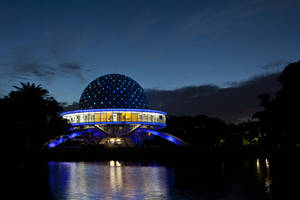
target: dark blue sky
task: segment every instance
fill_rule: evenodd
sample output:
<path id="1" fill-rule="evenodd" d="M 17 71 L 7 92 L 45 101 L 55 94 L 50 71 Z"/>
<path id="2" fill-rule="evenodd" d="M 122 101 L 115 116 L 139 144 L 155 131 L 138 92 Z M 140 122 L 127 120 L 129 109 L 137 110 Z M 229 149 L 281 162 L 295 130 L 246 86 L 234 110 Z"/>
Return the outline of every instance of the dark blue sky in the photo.
<path id="1" fill-rule="evenodd" d="M 255 76 L 280 70 L 290 62 L 300 59 L 300 0 L 244 0 L 174 1 L 166 1 L 162 0 L 154 1 L 91 1 L 41 1 L 16 1 L 10 0 L 6 1 L 0 0 L 0 96 L 6 95 L 19 81 L 28 81 L 42 84 L 58 101 L 69 102 L 78 101 L 81 93 L 87 84 L 99 76 L 109 73 L 121 73 L 133 78 L 141 84 L 143 88 L 161 90 L 173 90 L 187 86 L 216 85 L 220 87 L 229 87 L 232 83 L 247 80 Z"/>

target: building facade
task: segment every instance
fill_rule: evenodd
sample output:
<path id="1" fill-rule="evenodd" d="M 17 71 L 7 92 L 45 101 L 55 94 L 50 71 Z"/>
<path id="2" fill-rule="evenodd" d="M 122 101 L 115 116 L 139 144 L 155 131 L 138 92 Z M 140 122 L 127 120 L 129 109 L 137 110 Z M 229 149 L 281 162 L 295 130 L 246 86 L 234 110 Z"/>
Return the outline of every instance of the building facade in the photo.
<path id="1" fill-rule="evenodd" d="M 72 127 L 72 133 L 66 137 L 50 142 L 48 146 L 52 148 L 70 139 L 88 136 L 89 140 L 94 144 L 103 144 L 108 147 L 121 147 L 119 146 L 129 147 L 140 146 L 146 140 L 150 140 L 157 136 L 165 139 L 178 145 L 186 145 L 188 144 L 176 137 L 158 130 L 166 128 L 166 113 L 155 110 L 150 110 L 148 101 L 145 93 L 142 87 L 134 80 L 124 75 L 118 74 L 109 74 L 100 77 L 91 82 L 85 89 L 82 94 L 79 102 L 81 109 L 62 113 L 61 117 L 67 120 Z"/>

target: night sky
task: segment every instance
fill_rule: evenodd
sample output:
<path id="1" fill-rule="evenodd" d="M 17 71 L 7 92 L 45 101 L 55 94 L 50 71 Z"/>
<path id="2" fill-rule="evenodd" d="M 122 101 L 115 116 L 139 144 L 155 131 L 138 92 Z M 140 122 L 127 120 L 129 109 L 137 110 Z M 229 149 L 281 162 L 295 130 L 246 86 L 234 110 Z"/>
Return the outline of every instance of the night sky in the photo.
<path id="1" fill-rule="evenodd" d="M 224 119 L 230 122 L 247 119 L 258 107 L 257 93 L 264 92 L 273 93 L 281 87 L 276 81 L 278 74 L 287 64 L 300 59 L 300 0 L 241 0 L 177 1 L 173 0 L 143 1 L 139 0 L 101 1 L 46 1 L 40 0 L 34 1 L 26 0 L 22 1 L 0 0 L 0 97 L 5 96 L 20 81 L 28 81 L 40 84 L 50 92 L 58 101 L 70 104 L 75 101 L 79 101 L 80 95 L 88 83 L 100 76 L 109 73 L 120 73 L 135 79 L 147 92 L 152 108 L 160 109 L 175 115 L 206 114 Z"/>

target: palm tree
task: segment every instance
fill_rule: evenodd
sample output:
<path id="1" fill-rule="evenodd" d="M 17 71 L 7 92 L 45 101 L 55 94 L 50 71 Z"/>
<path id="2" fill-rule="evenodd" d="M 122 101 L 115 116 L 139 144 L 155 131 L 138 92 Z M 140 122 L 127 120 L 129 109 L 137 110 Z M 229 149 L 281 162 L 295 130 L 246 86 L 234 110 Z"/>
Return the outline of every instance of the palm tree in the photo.
<path id="1" fill-rule="evenodd" d="M 36 86 L 35 83 L 30 84 L 29 82 L 23 83 L 25 82 L 20 82 L 20 83 L 22 87 L 14 86 L 12 86 L 18 90 L 16 91 L 11 91 L 9 94 L 9 96 L 12 100 L 20 98 L 28 99 L 30 98 L 37 99 L 35 98 L 42 99 L 46 99 L 50 96 L 48 95 L 49 93 L 47 89 L 42 88 L 40 84 Z"/>
<path id="2" fill-rule="evenodd" d="M 18 144 L 28 149 L 38 150 L 44 142 L 48 140 L 55 135 L 61 134 L 60 130 L 65 130 L 61 121 L 62 120 L 58 115 L 62 108 L 59 104 L 54 98 L 49 96 L 49 92 L 40 85 L 36 85 L 35 83 L 21 82 L 21 86 L 12 86 L 17 89 L 9 93 L 8 97 L 5 98 L 5 107 L 3 103 L 1 106 L 5 110 L 3 114 L 6 118 L 5 123 L 9 126 L 13 127 L 10 134 L 18 139 Z"/>

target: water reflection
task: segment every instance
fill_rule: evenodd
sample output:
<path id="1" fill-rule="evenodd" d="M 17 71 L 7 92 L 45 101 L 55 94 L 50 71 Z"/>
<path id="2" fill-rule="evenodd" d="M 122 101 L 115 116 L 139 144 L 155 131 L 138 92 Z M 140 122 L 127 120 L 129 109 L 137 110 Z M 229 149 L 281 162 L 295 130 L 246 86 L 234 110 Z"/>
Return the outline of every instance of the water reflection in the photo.
<path id="1" fill-rule="evenodd" d="M 264 182 L 265 192 L 270 199 L 271 197 L 271 191 L 272 179 L 270 171 L 270 164 L 268 159 L 266 158 L 265 160 L 259 159 L 256 160 L 256 168 L 257 176 L 259 180 Z"/>
<path id="2" fill-rule="evenodd" d="M 256 159 L 252 160 L 240 160 L 213 162 L 198 162 L 198 165 L 187 165 L 178 167 L 174 166 L 163 166 L 152 164 L 130 163 L 113 160 L 105 162 L 49 162 L 48 166 L 49 170 L 49 190 L 53 199 L 70 199 L 74 200 L 107 199 L 188 199 L 261 199 L 272 198 L 274 191 L 272 191 L 274 183 L 271 176 L 274 165 L 267 159 Z"/>
<path id="3" fill-rule="evenodd" d="M 267 193 L 270 198 L 271 196 L 271 188 L 272 180 L 270 172 L 270 167 L 268 159 L 265 159 L 266 168 L 266 172 L 265 183 L 266 193 Z"/>
<path id="4" fill-rule="evenodd" d="M 63 163 L 49 162 L 49 173 L 50 191 L 54 199 L 70 199 L 74 200 L 79 199 L 83 200 L 94 199 L 166 199 L 168 196 L 166 168 L 165 167 L 141 166 L 127 166 L 118 161 L 111 161 L 102 163 L 66 162 Z"/>

